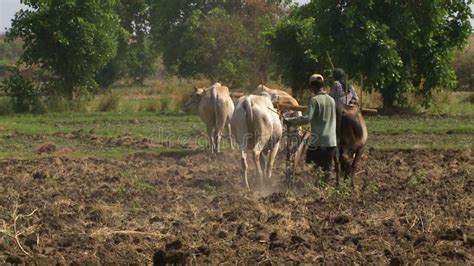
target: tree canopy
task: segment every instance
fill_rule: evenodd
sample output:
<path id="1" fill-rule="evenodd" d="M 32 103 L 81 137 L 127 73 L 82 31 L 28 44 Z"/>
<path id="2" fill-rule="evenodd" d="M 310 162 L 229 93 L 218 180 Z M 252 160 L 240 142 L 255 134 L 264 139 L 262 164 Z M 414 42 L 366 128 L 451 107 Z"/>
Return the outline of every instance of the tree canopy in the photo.
<path id="1" fill-rule="evenodd" d="M 331 71 L 330 57 L 336 67 L 344 68 L 351 78 L 363 81 L 366 89 L 381 91 L 386 106 L 403 103 L 405 92 L 414 92 L 428 99 L 433 89 L 453 87 L 456 82 L 452 61 L 456 51 L 463 47 L 472 29 L 469 20 L 473 15 L 469 7 L 471 0 L 421 0 L 417 1 L 387 0 L 354 1 L 348 0 L 313 0 L 302 6 L 293 5 L 291 0 L 117 0 L 63 0 L 25 0 L 28 9 L 17 12 L 7 36 L 11 39 L 22 38 L 24 50 L 21 62 L 38 67 L 47 75 L 44 84 L 48 93 L 73 98 L 79 91 L 90 91 L 98 86 L 107 87 L 125 75 L 142 84 L 145 78 L 154 72 L 158 56 L 168 73 L 182 77 L 205 77 L 239 89 L 251 89 L 259 83 L 265 83 L 271 77 L 291 87 L 296 95 L 300 94 L 311 74 L 317 72 L 328 75 Z M 469 72 L 469 61 L 458 62 L 458 73 Z"/>
<path id="2" fill-rule="evenodd" d="M 151 37 L 157 50 L 161 51 L 164 65 L 169 72 L 184 77 L 191 77 L 201 74 L 217 81 L 221 81 L 231 86 L 246 87 L 253 85 L 267 78 L 271 62 L 270 54 L 260 35 L 261 31 L 266 24 L 275 20 L 273 16 L 278 16 L 281 12 L 281 7 L 291 1 L 247 1 L 235 0 L 223 1 L 183 0 L 173 1 L 159 0 L 151 2 Z"/>
<path id="3" fill-rule="evenodd" d="M 120 25 L 117 54 L 98 74 L 96 78 L 101 87 L 108 87 L 116 81 L 126 76 L 130 77 L 139 84 L 143 84 L 145 78 L 153 74 L 155 64 L 158 53 L 151 48 L 151 43 L 149 39 L 149 18 L 150 12 L 147 0 L 119 0 L 115 8 L 120 20 Z"/>
<path id="4" fill-rule="evenodd" d="M 290 39 L 302 49 L 298 52 L 287 55 L 299 61 L 303 59 L 313 61 L 317 70 L 316 62 L 325 62 L 323 51 L 329 54 L 336 66 L 344 68 L 353 77 L 363 77 L 366 87 L 382 92 L 386 107 L 402 101 L 404 92 L 410 91 L 427 96 L 437 87 L 451 87 L 456 83 L 452 65 L 454 52 L 464 46 L 471 31 L 469 20 L 472 15 L 469 5 L 471 1 L 458 0 L 454 1 L 434 0 L 406 1 L 397 1 L 373 0 L 364 2 L 345 0 L 336 1 L 328 0 L 312 0 L 309 4 L 294 9 L 290 18 L 284 19 L 267 34 L 270 47 L 279 54 L 284 50 L 278 44 L 281 40 Z M 279 63 L 280 74 L 290 85 L 297 75 L 308 70 L 304 67 L 299 71 L 290 71 L 294 66 L 283 61 Z M 304 30 L 310 34 L 301 34 Z M 326 63 L 326 69 L 331 67 Z"/>
<path id="5" fill-rule="evenodd" d="M 94 78 L 98 71 L 114 57 L 117 47 L 118 17 L 114 9 L 116 4 L 114 0 L 105 0 L 101 1 L 91 0 L 76 1 L 74 0 L 54 1 L 26 0 L 22 2 L 30 8 L 18 11 L 12 22 L 12 27 L 6 34 L 11 38 L 21 37 L 24 41 L 24 52 L 20 60 L 29 65 L 36 65 L 52 75 L 47 85 L 52 88 L 49 92 L 66 96 L 72 99 L 77 91 L 83 89 L 89 90 L 97 87 Z"/>

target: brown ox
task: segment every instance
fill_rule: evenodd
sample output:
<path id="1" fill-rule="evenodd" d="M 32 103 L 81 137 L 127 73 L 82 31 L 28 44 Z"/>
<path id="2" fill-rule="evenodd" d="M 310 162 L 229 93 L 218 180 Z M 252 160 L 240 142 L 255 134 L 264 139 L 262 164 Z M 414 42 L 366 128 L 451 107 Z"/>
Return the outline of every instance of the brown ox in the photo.
<path id="1" fill-rule="evenodd" d="M 284 91 L 281 90 L 271 89 L 261 84 L 257 86 L 257 87 L 253 92 L 252 94 L 258 95 L 262 95 L 263 92 L 267 93 L 271 96 L 271 100 L 274 106 L 278 108 L 278 105 L 282 105 L 299 106 L 298 101 L 288 93 Z"/>
<path id="2" fill-rule="evenodd" d="M 368 137 L 368 133 L 366 124 L 359 107 L 355 105 L 345 106 L 339 105 L 336 110 L 337 112 L 337 132 L 339 144 L 339 161 L 341 165 L 343 175 L 351 177 L 351 184 L 353 187 L 353 180 L 357 167 L 357 165 L 361 157 L 363 149 L 367 143 Z M 339 183 L 339 176 L 337 176 L 336 182 Z"/>
<path id="3" fill-rule="evenodd" d="M 232 149 L 232 141 L 230 125 L 230 120 L 234 111 L 234 104 L 230 96 L 229 89 L 219 83 L 217 83 L 206 89 L 197 88 L 185 103 L 182 109 L 187 112 L 197 113 L 206 126 L 210 144 L 211 153 L 220 153 L 220 140 L 225 127 L 228 127 L 230 142 Z"/>

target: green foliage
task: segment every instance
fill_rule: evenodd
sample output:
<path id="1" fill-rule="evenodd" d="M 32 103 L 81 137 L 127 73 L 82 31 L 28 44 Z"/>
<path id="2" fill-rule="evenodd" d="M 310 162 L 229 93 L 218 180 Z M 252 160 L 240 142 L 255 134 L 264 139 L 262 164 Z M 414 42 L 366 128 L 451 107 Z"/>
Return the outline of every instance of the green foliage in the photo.
<path id="1" fill-rule="evenodd" d="M 199 10 L 192 13 L 192 15 L 185 26 L 186 30 L 182 37 L 185 44 L 176 66 L 178 74 L 185 77 L 191 77 L 200 74 L 204 74 L 212 79 L 220 81 L 233 86 L 245 86 L 245 81 L 249 79 L 244 75 L 250 71 L 245 68 L 249 65 L 243 62 L 241 51 L 235 48 L 246 46 L 245 29 L 240 21 L 234 16 L 227 15 L 222 9 L 213 9 L 206 16 Z"/>
<path id="2" fill-rule="evenodd" d="M 422 188 L 422 187 L 426 182 L 425 174 L 423 172 L 419 172 L 419 173 L 409 177 L 407 181 L 407 187 L 411 189 L 414 189 L 418 190 Z"/>
<path id="3" fill-rule="evenodd" d="M 174 111 L 172 110 L 173 100 L 171 98 L 167 97 L 164 97 L 160 98 L 160 110 L 164 112 L 169 111 Z"/>
<path id="4" fill-rule="evenodd" d="M 459 82 L 458 85 L 458 90 L 470 91 L 474 91 L 474 33 L 470 38 L 469 48 L 457 54 L 456 58 L 454 62 L 454 67 L 457 78 Z"/>
<path id="5" fill-rule="evenodd" d="M 47 98 L 45 102 L 47 107 L 47 111 L 51 113 L 61 113 L 82 112 L 86 112 L 87 110 L 87 106 L 89 102 L 89 99 L 84 97 L 77 97 L 76 99 L 72 100 L 68 98 L 62 97 L 53 97 L 51 98 Z"/>
<path id="6" fill-rule="evenodd" d="M 159 109 L 159 102 L 155 99 L 146 99 L 148 100 L 141 101 L 138 110 L 139 108 L 139 111 L 153 112 L 157 112 Z"/>
<path id="7" fill-rule="evenodd" d="M 0 116 L 3 115 L 9 115 L 13 113 L 14 113 L 14 109 L 11 101 L 9 97 L 0 97 Z"/>
<path id="8" fill-rule="evenodd" d="M 184 77 L 194 77 L 203 75 L 215 81 L 219 81 L 233 87 L 252 87 L 267 79 L 269 66 L 272 60 L 269 51 L 265 48 L 264 43 L 260 35 L 261 28 L 268 23 L 273 23 L 273 16 L 281 12 L 280 4 L 287 1 L 215 1 L 193 0 L 171 1 L 162 0 L 150 2 L 151 13 L 150 18 L 151 29 L 150 33 L 153 44 L 162 53 L 164 65 L 169 72 Z"/>
<path id="9" fill-rule="evenodd" d="M 134 81 L 143 86 L 145 78 L 154 73 L 155 67 L 155 53 L 151 49 L 147 41 L 143 40 L 137 42 L 130 45 L 127 54 L 127 74 L 134 79 Z"/>
<path id="10" fill-rule="evenodd" d="M 6 41 L 6 40 L 4 36 L 0 36 L 0 65 L 14 65 L 19 59 L 23 51 L 22 46 L 23 42 L 22 41 L 18 39 L 10 41 L 11 42 Z M 1 72 L 0 75 L 1 77 Z"/>
<path id="11" fill-rule="evenodd" d="M 128 42 L 129 34 L 123 28 L 119 31 L 118 38 L 118 46 L 116 55 L 98 72 L 95 78 L 96 81 L 101 88 L 107 88 L 111 86 L 115 82 L 124 76 L 127 70 L 126 59 L 127 61 Z"/>
<path id="12" fill-rule="evenodd" d="M 270 35 L 270 47 L 272 47 L 272 40 L 293 39 L 294 47 L 303 47 L 303 51 L 308 51 L 302 44 L 308 44 L 312 51 L 327 51 L 337 67 L 342 67 L 353 77 L 364 76 L 364 84 L 370 89 L 375 89 L 381 92 L 384 98 L 384 105 L 389 107 L 396 103 L 403 103 L 403 92 L 412 91 L 428 99 L 433 89 L 437 87 L 454 87 L 455 78 L 451 63 L 455 50 L 463 46 L 471 31 L 469 20 L 472 15 L 469 6 L 470 1 L 444 1 L 440 0 L 406 1 L 392 1 L 376 0 L 367 2 L 343 0 L 336 4 L 330 0 L 313 0 L 309 4 L 293 10 L 293 20 L 284 20 L 276 26 L 274 38 Z M 313 34 L 297 35 L 297 29 L 301 31 L 306 20 L 312 18 L 316 21 L 311 25 Z M 327 70 L 331 68 L 325 55 L 320 54 L 318 58 L 320 62 L 324 62 Z M 301 53 L 287 54 L 287 56 L 301 58 Z M 311 51 L 305 57 L 310 60 L 315 57 Z M 287 75 L 281 75 L 287 82 L 291 82 Z M 284 28 L 293 28 L 293 30 L 280 30 Z M 283 49 L 274 48 L 278 53 Z M 279 64 L 280 69 L 286 66 Z"/>
<path id="13" fill-rule="evenodd" d="M 379 190 L 380 190 L 380 186 L 379 183 L 373 180 L 371 180 L 367 186 L 367 191 L 369 191 L 369 192 L 374 194 L 378 194 Z"/>
<path id="14" fill-rule="evenodd" d="M 120 25 L 118 47 L 116 56 L 100 71 L 96 78 L 97 82 L 105 89 L 121 78 L 127 75 L 142 86 L 144 79 L 152 74 L 155 69 L 155 63 L 157 55 L 150 47 L 148 39 L 149 21 L 149 9 L 148 3 L 144 0 L 120 0 L 116 7 L 116 11 L 120 18 Z"/>
<path id="15" fill-rule="evenodd" d="M 13 111 L 17 113 L 24 113 L 28 112 L 33 113 L 42 113 L 46 110 L 44 106 L 40 99 L 41 95 L 41 90 L 30 81 L 22 76 L 17 68 L 10 68 L 11 75 L 2 82 L 1 88 L 10 99 L 13 107 Z"/>
<path id="16" fill-rule="evenodd" d="M 114 10 L 116 2 L 112 0 L 98 1 L 94 0 L 72 1 L 74 0 L 57 1 L 26 0 L 22 3 L 30 8 L 17 11 L 12 22 L 12 27 L 6 35 L 11 39 L 19 37 L 24 40 L 24 52 L 20 60 L 28 65 L 37 65 L 52 74 L 47 82 L 48 93 L 52 95 L 63 95 L 73 100 L 78 92 L 89 91 L 96 87 L 95 76 L 115 55 L 117 47 L 118 17 Z"/>
<path id="17" fill-rule="evenodd" d="M 307 85 L 309 76 L 316 72 L 322 73 L 323 68 L 319 63 L 320 54 L 315 50 L 317 37 L 313 31 L 315 19 L 311 17 L 306 18 L 302 16 L 302 10 L 295 8 L 292 11 L 290 15 L 281 20 L 273 27 L 269 27 L 262 33 L 267 42 L 267 44 L 275 54 L 273 58 L 276 64 L 274 71 L 282 80 L 286 85 L 292 87 L 294 95 L 300 95 L 303 88 Z"/>
<path id="18" fill-rule="evenodd" d="M 107 93 L 100 98 L 97 109 L 99 112 L 103 112 L 116 111 L 118 107 L 120 99 L 120 97 L 115 93 L 110 92 L 108 93 Z"/>

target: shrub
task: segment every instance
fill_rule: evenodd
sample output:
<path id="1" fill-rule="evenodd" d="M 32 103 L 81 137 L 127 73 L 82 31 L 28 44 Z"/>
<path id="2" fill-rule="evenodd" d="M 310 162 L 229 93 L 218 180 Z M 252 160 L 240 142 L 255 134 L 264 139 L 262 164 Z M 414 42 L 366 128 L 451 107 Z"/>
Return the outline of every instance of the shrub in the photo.
<path id="1" fill-rule="evenodd" d="M 455 73 L 458 80 L 458 90 L 465 91 L 474 91 L 474 35 L 471 35 L 468 47 L 463 51 L 457 54 L 453 64 L 454 64 Z"/>
<path id="2" fill-rule="evenodd" d="M 10 98 L 14 112 L 19 113 L 43 113 L 45 110 L 45 105 L 40 101 L 41 93 L 40 88 L 29 80 L 24 78 L 20 73 L 18 68 L 15 67 L 10 69 L 11 75 L 6 79 L 2 83 L 1 88 L 5 93 Z"/>
<path id="3" fill-rule="evenodd" d="M 1 97 L 0 100 L 0 115 L 6 115 L 14 113 L 13 106 L 11 100 L 7 97 Z"/>
<path id="4" fill-rule="evenodd" d="M 139 107 L 139 111 L 154 112 L 158 111 L 159 109 L 158 101 L 156 99 L 150 98 L 151 99 L 146 99 L 141 101 Z"/>
<path id="5" fill-rule="evenodd" d="M 56 97 L 52 97 L 48 99 L 47 104 L 47 108 L 48 112 L 62 113 L 67 112 L 83 112 L 87 111 L 88 98 L 82 98 L 80 97 L 74 100 L 70 100 L 63 97 L 57 96 Z"/>
<path id="6" fill-rule="evenodd" d="M 164 97 L 160 98 L 160 110 L 164 112 L 171 111 L 173 111 L 173 99 L 169 97 Z"/>
<path id="7" fill-rule="evenodd" d="M 97 109 L 99 112 L 103 112 L 116 111 L 118 107 L 120 99 L 120 97 L 116 94 L 109 92 L 101 97 L 99 101 Z"/>

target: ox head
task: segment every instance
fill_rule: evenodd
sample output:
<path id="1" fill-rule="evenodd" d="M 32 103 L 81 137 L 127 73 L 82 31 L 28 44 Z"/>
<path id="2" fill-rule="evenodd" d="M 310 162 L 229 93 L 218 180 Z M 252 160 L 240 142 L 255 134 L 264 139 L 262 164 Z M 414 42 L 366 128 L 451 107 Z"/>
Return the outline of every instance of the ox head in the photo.
<path id="1" fill-rule="evenodd" d="M 202 96 L 204 93 L 204 89 L 200 88 L 198 88 L 195 86 L 193 92 L 185 102 L 183 105 L 183 111 L 186 112 L 197 113 Z"/>

